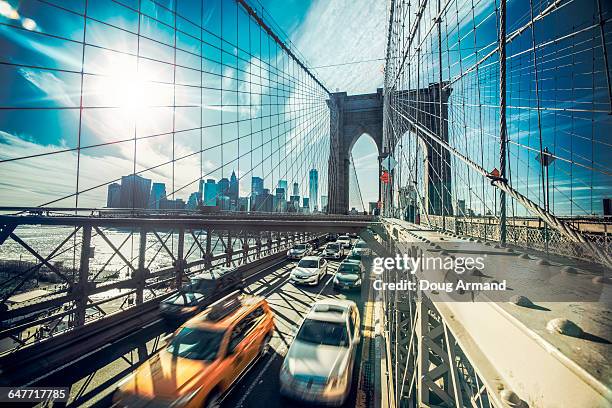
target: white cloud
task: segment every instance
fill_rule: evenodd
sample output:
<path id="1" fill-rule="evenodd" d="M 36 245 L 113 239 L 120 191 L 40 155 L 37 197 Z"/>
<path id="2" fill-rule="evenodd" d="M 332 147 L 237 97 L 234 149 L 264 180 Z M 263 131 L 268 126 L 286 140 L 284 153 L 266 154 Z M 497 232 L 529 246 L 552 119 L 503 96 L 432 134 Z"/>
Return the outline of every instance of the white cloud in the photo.
<path id="1" fill-rule="evenodd" d="M 291 36 L 292 41 L 312 66 L 319 66 L 380 58 L 384 57 L 386 42 L 386 21 L 387 15 L 384 1 L 361 0 L 318 0 L 311 7 L 304 22 Z M 350 93 L 374 93 L 377 87 L 381 87 L 383 82 L 382 61 L 368 63 L 354 64 L 314 70 L 315 75 L 326 84 L 332 93 L 337 89 Z"/>

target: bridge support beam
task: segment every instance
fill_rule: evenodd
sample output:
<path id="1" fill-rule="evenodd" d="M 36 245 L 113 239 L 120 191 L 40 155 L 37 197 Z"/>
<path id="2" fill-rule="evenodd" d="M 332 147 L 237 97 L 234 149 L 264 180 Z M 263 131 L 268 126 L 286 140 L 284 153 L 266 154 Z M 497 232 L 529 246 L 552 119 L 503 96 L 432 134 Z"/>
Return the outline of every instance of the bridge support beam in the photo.
<path id="1" fill-rule="evenodd" d="M 396 129 L 392 132 L 383 133 L 383 114 L 384 98 L 390 97 L 401 100 L 407 115 L 444 141 L 448 141 L 448 113 L 447 102 L 451 91 L 449 87 L 440 93 L 440 84 L 436 83 L 422 89 L 398 91 L 383 96 L 383 90 L 379 88 L 375 94 L 349 95 L 345 92 L 332 93 L 327 103 L 330 110 L 330 151 L 328 171 L 328 212 L 332 214 L 348 214 L 350 204 L 349 189 L 351 149 L 362 134 L 369 134 L 377 145 L 379 164 L 378 178 L 381 171 L 380 162 L 389 155 L 394 155 L 396 146 L 404 134 Z M 423 178 L 426 191 L 422 195 L 426 201 L 422 207 L 431 215 L 452 215 L 450 153 L 435 140 L 404 121 L 397 129 L 406 129 L 412 132 L 418 139 L 423 148 L 425 164 Z M 394 172 L 391 171 L 391 183 L 382 185 L 379 180 L 379 198 L 389 209 L 393 200 L 393 181 Z"/>

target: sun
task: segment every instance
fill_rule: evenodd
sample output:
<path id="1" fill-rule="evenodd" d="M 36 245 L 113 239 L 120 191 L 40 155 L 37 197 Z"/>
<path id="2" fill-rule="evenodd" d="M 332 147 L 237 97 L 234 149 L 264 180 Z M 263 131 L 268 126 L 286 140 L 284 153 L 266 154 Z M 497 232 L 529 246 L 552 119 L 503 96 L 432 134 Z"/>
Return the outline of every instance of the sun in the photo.
<path id="1" fill-rule="evenodd" d="M 142 114 L 143 110 L 149 105 L 147 94 L 148 88 L 141 68 L 138 67 L 134 59 L 122 56 L 114 59 L 108 66 L 107 88 L 103 91 L 107 92 L 112 105 L 125 111 L 126 114 L 138 116 Z"/>

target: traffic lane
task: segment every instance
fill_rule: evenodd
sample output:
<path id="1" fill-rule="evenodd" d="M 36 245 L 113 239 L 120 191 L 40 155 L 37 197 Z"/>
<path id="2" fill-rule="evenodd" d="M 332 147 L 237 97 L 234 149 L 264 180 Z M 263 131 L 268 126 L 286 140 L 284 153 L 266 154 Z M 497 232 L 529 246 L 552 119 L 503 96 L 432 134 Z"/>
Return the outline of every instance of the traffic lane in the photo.
<path id="1" fill-rule="evenodd" d="M 157 351 L 165 345 L 163 337 L 177 328 L 179 324 L 170 324 L 162 320 L 158 319 L 142 329 L 130 334 L 125 337 L 102 348 L 82 359 L 59 369 L 32 383 L 33 386 L 47 386 L 70 387 L 70 397 L 67 404 L 57 404 L 53 406 L 80 406 L 107 407 L 112 404 L 112 396 L 119 382 Z M 256 292 L 263 296 L 274 291 L 288 279 L 289 272 L 295 264 L 291 262 L 283 262 L 273 270 L 266 272 L 249 279 L 245 292 L 250 293 Z"/>
<path id="2" fill-rule="evenodd" d="M 295 285 L 288 280 L 276 291 L 268 296 L 267 300 L 275 315 L 276 330 L 272 340 L 269 354 L 261 358 L 233 389 L 223 402 L 223 407 L 261 407 L 263 402 L 268 407 L 293 407 L 300 406 L 307 407 L 309 404 L 283 398 L 279 394 L 280 385 L 279 378 L 280 368 L 287 351 L 305 315 L 316 300 L 333 298 L 354 300 L 357 304 L 363 321 L 364 304 L 362 292 L 367 293 L 367 289 L 337 292 L 333 287 L 333 276 L 339 265 L 340 261 L 330 261 L 327 275 L 318 286 L 309 286 Z M 362 350 L 362 343 L 357 350 L 355 363 L 352 378 L 351 390 L 345 406 L 352 407 L 356 405 L 359 382 L 358 375 L 360 369 Z"/>

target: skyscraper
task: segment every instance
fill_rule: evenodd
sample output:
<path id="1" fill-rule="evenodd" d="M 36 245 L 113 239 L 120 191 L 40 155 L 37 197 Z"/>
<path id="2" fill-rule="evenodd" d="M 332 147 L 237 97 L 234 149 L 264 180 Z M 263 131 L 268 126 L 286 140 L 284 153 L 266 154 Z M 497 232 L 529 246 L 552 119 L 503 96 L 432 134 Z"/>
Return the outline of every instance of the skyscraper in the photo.
<path id="1" fill-rule="evenodd" d="M 297 182 L 294 182 L 293 185 L 293 194 L 291 195 L 295 196 L 299 196 L 299 187 Z"/>
<path id="2" fill-rule="evenodd" d="M 148 208 L 153 209 L 159 209 L 161 200 L 166 197 L 166 189 L 164 183 L 153 183 L 149 199 Z"/>
<path id="3" fill-rule="evenodd" d="M 310 204 L 309 197 L 303 197 L 303 209 L 301 209 L 305 212 L 309 212 L 310 210 Z"/>
<path id="4" fill-rule="evenodd" d="M 278 181 L 278 188 L 280 188 L 284 189 L 285 193 L 289 192 L 288 191 L 288 185 L 287 180 L 282 180 L 282 179 Z"/>
<path id="5" fill-rule="evenodd" d="M 116 208 L 120 207 L 120 199 L 121 185 L 117 183 L 113 183 L 109 185 L 108 184 L 107 202 L 106 207 L 109 208 Z"/>
<path id="6" fill-rule="evenodd" d="M 276 189 L 276 211 L 281 212 L 285 212 L 286 210 L 286 198 L 285 189 L 280 187 Z"/>
<path id="7" fill-rule="evenodd" d="M 133 174 L 128 176 L 122 176 L 121 180 L 120 201 L 120 208 L 147 208 L 149 201 L 151 186 L 151 180 L 142 177 L 138 175 Z"/>
<path id="8" fill-rule="evenodd" d="M 205 206 L 212 207 L 216 206 L 217 186 L 215 179 L 207 179 L 204 188 L 203 205 Z"/>
<path id="9" fill-rule="evenodd" d="M 298 195 L 291 195 L 290 198 L 289 202 L 288 211 L 293 212 L 299 212 L 300 210 L 300 196 Z"/>
<path id="10" fill-rule="evenodd" d="M 220 179 L 217 185 L 218 190 L 217 193 L 218 197 L 227 196 L 229 196 L 229 186 L 230 184 L 228 179 L 224 177 Z"/>
<path id="11" fill-rule="evenodd" d="M 198 192 L 193 192 L 189 197 L 186 207 L 188 208 L 186 209 L 194 210 L 198 208 L 198 204 L 200 201 L 200 193 Z"/>
<path id="12" fill-rule="evenodd" d="M 311 169 L 309 173 L 309 207 L 311 212 L 315 211 L 319 209 L 318 202 L 318 171 L 315 169 Z"/>
<path id="13" fill-rule="evenodd" d="M 239 184 L 238 180 L 234 171 L 233 170 L 229 181 L 229 190 L 228 195 L 233 206 L 236 207 L 238 202 L 239 190 Z"/>
<path id="14" fill-rule="evenodd" d="M 264 187 L 264 182 L 262 178 L 255 176 L 252 179 L 251 195 L 254 196 L 263 193 Z"/>
<path id="15" fill-rule="evenodd" d="M 328 196 L 324 195 L 322 195 L 321 198 L 321 211 L 323 212 L 327 212 L 328 202 Z"/>

